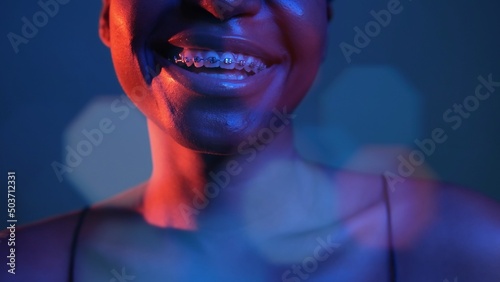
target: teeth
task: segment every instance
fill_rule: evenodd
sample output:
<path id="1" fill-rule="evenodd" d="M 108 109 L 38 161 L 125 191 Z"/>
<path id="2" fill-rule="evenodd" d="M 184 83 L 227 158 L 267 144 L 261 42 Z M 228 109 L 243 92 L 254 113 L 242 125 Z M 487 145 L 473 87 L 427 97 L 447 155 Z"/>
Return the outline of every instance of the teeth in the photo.
<path id="1" fill-rule="evenodd" d="M 205 67 L 210 68 L 215 68 L 220 67 L 220 61 L 221 61 L 219 56 L 216 52 L 212 51 L 210 51 L 205 54 L 204 65 Z"/>
<path id="2" fill-rule="evenodd" d="M 195 55 L 194 52 L 190 51 L 191 50 L 187 50 L 183 52 L 182 56 L 179 56 L 181 61 L 182 62 L 183 62 L 189 67 L 191 67 L 193 65 L 194 61 L 194 59 L 193 61 Z M 178 61 L 177 59 L 176 62 Z"/>
<path id="3" fill-rule="evenodd" d="M 254 71 L 255 65 L 256 65 L 255 58 L 251 57 L 247 57 L 246 64 L 245 63 L 244 69 L 248 72 Z"/>
<path id="4" fill-rule="evenodd" d="M 198 50 L 193 50 L 185 49 L 177 56 L 172 60 L 177 64 L 184 64 L 188 67 L 193 66 L 197 68 L 220 68 L 228 70 L 244 70 L 249 73 L 257 73 L 267 68 L 267 67 L 260 59 L 250 56 L 246 56 L 242 54 L 235 54 L 231 52 L 221 52 Z"/>
<path id="5" fill-rule="evenodd" d="M 228 69 L 231 70 L 235 68 L 236 60 L 235 56 L 232 53 L 226 52 L 221 56 L 221 63 L 220 67 L 224 69 Z"/>
<path id="6" fill-rule="evenodd" d="M 198 68 L 200 68 L 204 66 L 204 58 L 203 54 L 199 51 L 198 51 L 194 53 L 194 59 L 193 57 L 195 67 Z"/>
<path id="7" fill-rule="evenodd" d="M 237 70 L 241 70 L 244 69 L 245 63 L 246 65 L 246 60 L 244 56 L 242 54 L 238 54 L 237 59 L 236 57 L 236 62 L 235 67 Z"/>

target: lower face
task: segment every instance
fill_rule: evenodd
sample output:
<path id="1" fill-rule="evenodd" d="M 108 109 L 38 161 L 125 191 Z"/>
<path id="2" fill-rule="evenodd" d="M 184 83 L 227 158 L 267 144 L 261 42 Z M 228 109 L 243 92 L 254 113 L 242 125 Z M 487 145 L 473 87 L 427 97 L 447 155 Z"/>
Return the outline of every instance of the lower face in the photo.
<path id="1" fill-rule="evenodd" d="M 310 88 L 323 57 L 327 23 L 326 0 L 276 0 L 272 1 L 246 0 L 232 1 L 244 3 L 241 7 L 235 6 L 222 21 L 209 12 L 210 1 L 200 1 L 205 4 L 185 4 L 199 1 L 163 0 L 141 1 L 137 0 L 119 1 L 111 0 L 110 13 L 110 46 L 117 75 L 124 90 L 145 115 L 181 145 L 197 151 L 214 154 L 231 154 L 242 141 L 264 128 L 268 128 L 275 110 L 282 111 L 285 106 L 288 113 L 295 108 Z"/>

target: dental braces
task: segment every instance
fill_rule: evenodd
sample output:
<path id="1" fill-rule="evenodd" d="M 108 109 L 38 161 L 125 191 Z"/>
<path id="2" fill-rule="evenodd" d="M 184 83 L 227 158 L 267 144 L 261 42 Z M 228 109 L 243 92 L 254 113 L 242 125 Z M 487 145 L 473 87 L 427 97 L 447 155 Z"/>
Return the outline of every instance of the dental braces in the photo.
<path id="1" fill-rule="evenodd" d="M 183 55 L 177 55 L 179 56 L 174 56 L 173 59 L 176 64 L 179 63 L 185 63 L 183 64 L 192 63 L 199 63 L 204 61 L 208 61 L 210 64 L 214 64 L 218 62 L 225 63 L 223 64 L 230 65 L 234 63 L 235 63 L 242 67 L 246 66 L 246 62 L 245 60 L 241 60 L 237 62 L 234 60 L 230 58 L 225 58 L 224 60 L 218 59 L 214 57 L 206 57 L 208 58 L 196 57 L 192 58 L 181 56 Z M 257 71 L 261 71 L 267 68 L 264 64 L 260 64 L 257 68 Z M 252 62 L 247 66 L 253 70 L 256 66 L 255 62 Z"/>

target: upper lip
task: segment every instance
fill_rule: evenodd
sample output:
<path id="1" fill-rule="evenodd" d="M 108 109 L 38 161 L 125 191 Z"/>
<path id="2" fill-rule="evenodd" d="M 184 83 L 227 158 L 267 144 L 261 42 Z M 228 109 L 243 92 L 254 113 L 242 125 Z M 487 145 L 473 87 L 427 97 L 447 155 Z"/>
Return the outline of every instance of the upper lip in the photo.
<path id="1" fill-rule="evenodd" d="M 220 52 L 230 52 L 238 54 L 238 53 L 255 57 L 264 61 L 268 66 L 274 64 L 279 63 L 284 58 L 284 52 L 275 47 L 271 44 L 265 46 L 261 45 L 267 40 L 254 40 L 250 38 L 237 35 L 226 34 L 222 36 L 212 32 L 190 30 L 186 30 L 176 34 L 167 41 L 172 45 L 179 48 L 184 48 L 206 50 L 212 50 Z"/>

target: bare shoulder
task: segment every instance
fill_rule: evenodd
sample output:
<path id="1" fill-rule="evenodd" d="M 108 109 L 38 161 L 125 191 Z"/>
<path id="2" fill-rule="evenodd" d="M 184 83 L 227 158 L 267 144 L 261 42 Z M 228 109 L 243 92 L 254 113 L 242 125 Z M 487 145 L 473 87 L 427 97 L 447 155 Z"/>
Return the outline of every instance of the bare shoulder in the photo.
<path id="1" fill-rule="evenodd" d="M 27 225 L 0 231 L 0 253 L 5 260 L 7 255 L 13 256 L 12 265 L 2 262 L 0 277 L 0 281 L 16 281 L 67 282 L 70 270 L 73 242 L 77 233 L 79 234 L 78 247 L 80 247 L 85 239 L 82 233 L 94 226 L 100 227 L 106 226 L 110 229 L 132 225 L 137 226 L 142 222 L 136 212 L 130 208 L 128 202 L 118 204 L 115 200 L 110 200 L 92 207 L 84 217 L 81 210 Z M 81 219 L 82 221 L 81 230 L 76 230 Z M 128 198 L 120 195 L 119 200 Z M 12 268 L 15 274 L 8 272 Z M 11 237 L 15 239 L 9 241 Z"/>
<path id="2" fill-rule="evenodd" d="M 463 188 L 436 182 L 420 180 L 408 180 L 396 190 L 390 193 L 390 198 L 392 210 L 394 241 L 397 253 L 398 266 L 401 274 L 404 275 L 403 281 L 445 281 L 457 277 L 459 281 L 500 281 L 500 271 L 497 266 L 500 259 L 500 206 L 497 202 Z"/>
<path id="3" fill-rule="evenodd" d="M 74 212 L 66 215 L 56 217 L 32 224 L 15 228 L 10 228 L 1 232 L 0 252 L 2 255 L 2 262 L 5 258 L 4 254 L 8 254 L 11 258 L 8 259 L 10 264 L 2 263 L 2 270 L 0 274 L 1 281 L 67 281 L 71 249 L 72 239 L 81 212 Z M 7 269 L 13 269 L 10 274 Z"/>

